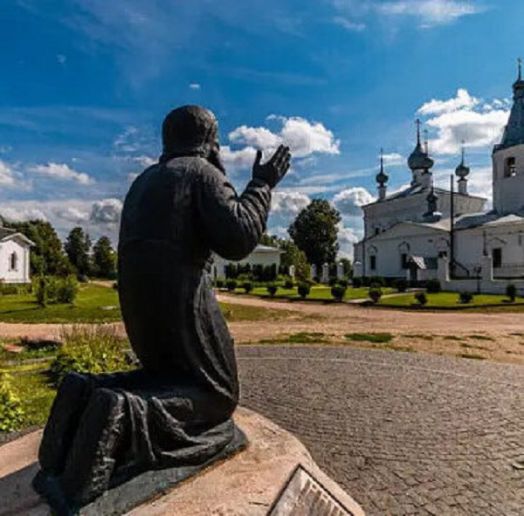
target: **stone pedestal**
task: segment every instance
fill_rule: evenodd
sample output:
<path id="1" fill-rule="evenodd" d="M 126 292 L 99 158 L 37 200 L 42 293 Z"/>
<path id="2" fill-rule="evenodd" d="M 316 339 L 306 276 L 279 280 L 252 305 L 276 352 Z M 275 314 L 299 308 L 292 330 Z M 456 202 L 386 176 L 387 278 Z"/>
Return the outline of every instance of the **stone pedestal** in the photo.
<path id="1" fill-rule="evenodd" d="M 213 514 L 286 516 L 292 514 L 329 514 L 363 516 L 363 511 L 355 501 L 319 469 L 304 446 L 291 434 L 254 412 L 241 408 L 235 414 L 235 421 L 248 437 L 249 443 L 248 448 L 227 461 L 210 466 L 199 474 L 161 496 L 132 509 L 128 514 L 135 516 L 155 516 L 175 514 L 179 516 L 201 516 Z M 41 433 L 35 432 L 0 448 L 0 514 L 48 515 L 48 508 L 31 488 L 30 481 L 37 468 L 35 461 Z M 117 512 L 106 512 L 103 514 L 120 514 Z"/>

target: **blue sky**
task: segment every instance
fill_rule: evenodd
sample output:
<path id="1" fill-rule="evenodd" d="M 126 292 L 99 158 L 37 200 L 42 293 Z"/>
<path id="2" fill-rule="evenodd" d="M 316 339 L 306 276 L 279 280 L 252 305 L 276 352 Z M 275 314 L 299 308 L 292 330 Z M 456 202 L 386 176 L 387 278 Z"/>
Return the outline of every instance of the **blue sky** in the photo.
<path id="1" fill-rule="evenodd" d="M 248 180 L 255 147 L 269 150 L 281 141 L 291 144 L 294 154 L 293 169 L 275 194 L 269 230 L 282 235 L 297 212 L 313 197 L 330 198 L 345 216 L 340 233 L 344 253 L 350 253 L 351 243 L 362 233 L 359 205 L 373 199 L 380 146 L 384 148 L 392 192 L 411 180 L 405 161 L 414 144 L 414 119 L 420 116 L 429 132 L 430 147 L 436 160 L 435 179 L 446 184 L 449 173 L 456 166 L 461 138 L 466 140 L 468 159 L 472 166 L 471 191 L 490 196 L 490 151 L 507 118 L 524 20 L 524 3 L 515 1 L 409 0 L 320 0 L 308 2 L 293 0 L 210 1 L 142 0 L 4 0 L 0 14 L 3 44 L 0 53 L 3 70 L 0 92 L 0 211 L 10 218 L 46 217 L 63 233 L 75 225 L 83 225 L 95 236 L 105 233 L 115 238 L 122 200 L 133 177 L 160 154 L 159 127 L 167 110 L 185 103 L 200 103 L 212 109 L 220 120 L 224 162 L 238 189 Z"/>

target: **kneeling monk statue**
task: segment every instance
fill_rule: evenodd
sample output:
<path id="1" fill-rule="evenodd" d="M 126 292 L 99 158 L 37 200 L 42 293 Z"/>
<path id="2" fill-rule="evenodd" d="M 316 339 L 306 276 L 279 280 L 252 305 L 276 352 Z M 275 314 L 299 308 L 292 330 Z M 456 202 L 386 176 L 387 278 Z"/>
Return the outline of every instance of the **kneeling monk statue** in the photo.
<path id="1" fill-rule="evenodd" d="M 122 213 L 118 250 L 118 284 L 122 315 L 131 345 L 142 366 L 138 370 L 104 375 L 70 374 L 62 382 L 45 429 L 39 453 L 40 470 L 32 484 L 58 514 L 74 514 L 106 492 L 153 471 L 170 471 L 170 479 L 182 479 L 245 445 L 245 438 L 231 418 L 240 398 L 233 342 L 212 289 L 210 274 L 213 251 L 228 260 L 241 260 L 255 248 L 266 227 L 272 190 L 287 172 L 291 157 L 288 147 L 280 146 L 266 164 L 261 163 L 262 153 L 258 150 L 253 168 L 253 177 L 239 197 L 226 176 L 219 154 L 218 127 L 215 115 L 199 106 L 184 106 L 169 113 L 163 124 L 163 152 L 158 163 L 145 170 L 133 183 L 126 197 Z"/>

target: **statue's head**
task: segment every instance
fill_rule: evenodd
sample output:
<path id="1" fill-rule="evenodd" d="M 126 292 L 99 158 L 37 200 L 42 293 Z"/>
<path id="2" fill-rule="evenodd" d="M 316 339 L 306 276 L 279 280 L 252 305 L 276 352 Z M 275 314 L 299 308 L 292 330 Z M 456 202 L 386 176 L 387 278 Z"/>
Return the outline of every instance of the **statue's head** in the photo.
<path id="1" fill-rule="evenodd" d="M 162 128 L 163 153 L 159 161 L 165 161 L 176 156 L 199 156 L 207 159 L 222 170 L 224 170 L 219 158 L 218 122 L 215 116 L 211 111 L 199 106 L 189 105 L 174 109 L 165 117 Z"/>

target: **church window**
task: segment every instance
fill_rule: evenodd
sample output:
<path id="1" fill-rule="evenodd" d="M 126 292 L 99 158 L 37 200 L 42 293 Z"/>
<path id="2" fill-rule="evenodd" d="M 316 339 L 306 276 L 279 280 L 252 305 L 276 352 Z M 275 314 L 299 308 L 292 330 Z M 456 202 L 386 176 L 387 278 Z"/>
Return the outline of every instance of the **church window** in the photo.
<path id="1" fill-rule="evenodd" d="M 401 268 L 404 269 L 408 269 L 408 257 L 407 253 L 402 253 L 401 256 Z"/>
<path id="2" fill-rule="evenodd" d="M 372 271 L 376 270 L 376 256 L 374 255 L 372 255 L 368 258 L 370 258 L 370 268 Z"/>
<path id="3" fill-rule="evenodd" d="M 18 261 L 18 257 L 16 253 L 17 252 L 14 252 L 10 254 L 9 259 L 9 270 L 15 271 L 16 270 L 17 270 Z"/>
<path id="4" fill-rule="evenodd" d="M 493 267 L 496 268 L 500 268 L 502 265 L 502 248 L 494 248 L 492 251 Z"/>
<path id="5" fill-rule="evenodd" d="M 511 177 L 516 175 L 516 161 L 515 157 L 508 157 L 505 162 L 504 176 L 507 177 Z"/>

